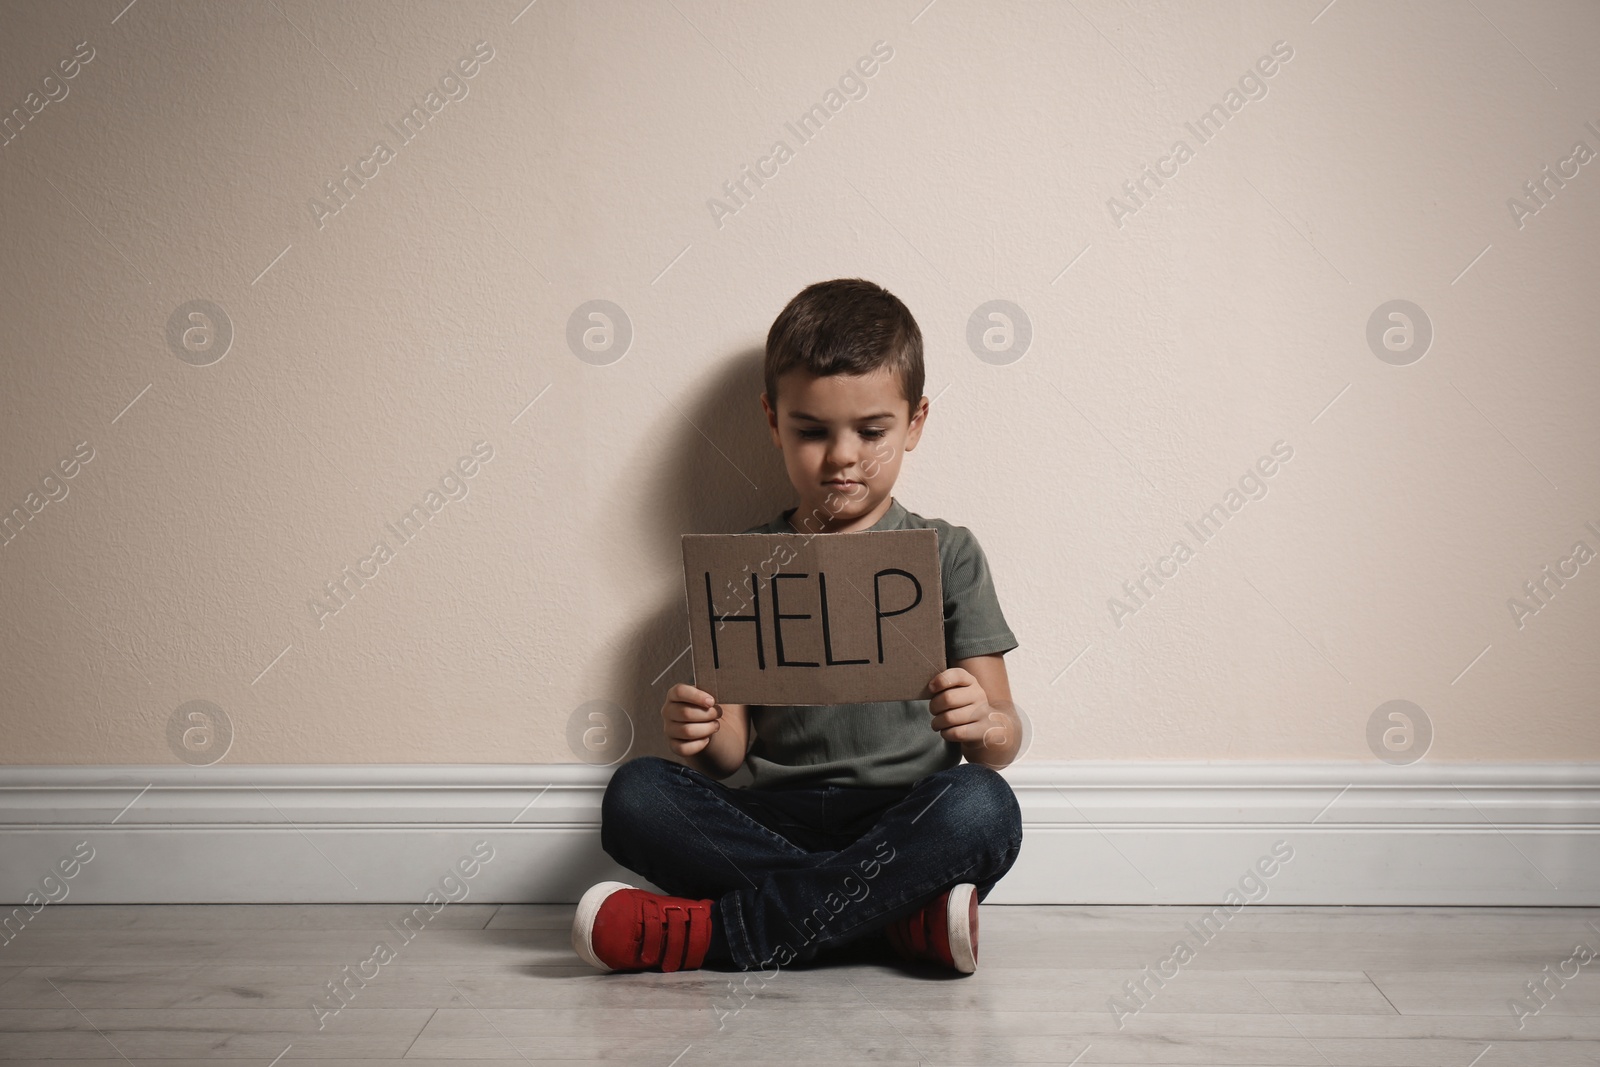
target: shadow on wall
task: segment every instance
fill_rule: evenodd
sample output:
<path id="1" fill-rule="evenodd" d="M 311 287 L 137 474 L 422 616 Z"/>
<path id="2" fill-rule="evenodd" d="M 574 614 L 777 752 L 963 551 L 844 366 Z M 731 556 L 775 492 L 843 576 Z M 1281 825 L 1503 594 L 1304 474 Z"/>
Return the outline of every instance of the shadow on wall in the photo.
<path id="1" fill-rule="evenodd" d="M 763 349 L 745 350 L 722 364 L 694 398 L 676 400 L 687 419 L 675 419 L 676 431 L 660 450 L 652 449 L 650 465 L 663 473 L 639 505 L 656 555 L 681 569 L 680 536 L 687 533 L 736 533 L 769 520 L 797 501 L 778 449 L 773 445 L 761 406 Z M 673 595 L 656 604 L 638 604 L 639 623 L 594 688 L 615 693 L 633 720 L 634 741 L 625 759 L 645 754 L 672 757 L 662 733 L 659 712 L 667 690 L 675 683 L 693 681 L 684 591 L 681 580 L 673 584 Z"/>

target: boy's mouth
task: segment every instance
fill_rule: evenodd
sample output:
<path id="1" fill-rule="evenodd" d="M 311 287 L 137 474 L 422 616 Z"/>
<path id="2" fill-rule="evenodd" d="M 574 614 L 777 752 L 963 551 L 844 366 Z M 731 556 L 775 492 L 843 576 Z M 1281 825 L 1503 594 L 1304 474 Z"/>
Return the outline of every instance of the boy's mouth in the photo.
<path id="1" fill-rule="evenodd" d="M 828 480 L 822 484 L 841 489 L 848 490 L 860 484 L 859 482 L 847 480 Z"/>

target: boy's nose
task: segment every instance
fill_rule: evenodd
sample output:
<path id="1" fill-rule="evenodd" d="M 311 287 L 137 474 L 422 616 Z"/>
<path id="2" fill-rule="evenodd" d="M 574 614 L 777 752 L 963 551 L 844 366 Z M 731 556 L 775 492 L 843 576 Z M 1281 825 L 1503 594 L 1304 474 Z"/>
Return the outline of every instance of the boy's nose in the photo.
<path id="1" fill-rule="evenodd" d="M 853 450 L 836 447 L 830 450 L 827 459 L 830 470 L 841 474 L 848 471 L 854 467 L 856 460 L 856 456 Z"/>

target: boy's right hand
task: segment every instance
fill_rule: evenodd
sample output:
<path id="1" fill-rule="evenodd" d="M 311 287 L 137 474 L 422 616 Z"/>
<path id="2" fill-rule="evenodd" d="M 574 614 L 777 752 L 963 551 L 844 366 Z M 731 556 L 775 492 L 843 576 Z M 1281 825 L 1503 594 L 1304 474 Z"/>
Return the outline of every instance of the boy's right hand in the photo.
<path id="1" fill-rule="evenodd" d="M 704 749 L 722 725 L 722 708 L 711 695 L 689 684 L 677 683 L 669 690 L 662 711 L 664 733 L 674 753 L 681 757 L 692 756 Z"/>

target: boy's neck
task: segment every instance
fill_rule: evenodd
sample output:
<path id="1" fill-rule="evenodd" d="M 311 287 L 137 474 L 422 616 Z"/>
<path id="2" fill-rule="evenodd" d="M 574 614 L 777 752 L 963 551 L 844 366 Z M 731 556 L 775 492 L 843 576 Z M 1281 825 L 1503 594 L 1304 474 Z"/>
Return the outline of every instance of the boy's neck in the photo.
<path id="1" fill-rule="evenodd" d="M 793 531 L 803 533 L 850 533 L 866 531 L 880 521 L 894 505 L 894 497 L 890 493 L 871 511 L 853 519 L 846 520 L 844 525 L 837 526 L 829 525 L 818 529 L 814 522 L 807 524 L 809 529 L 801 529 L 794 521 L 803 505 L 797 505 L 786 513 L 785 519 Z M 820 507 L 814 510 L 827 510 Z"/>

